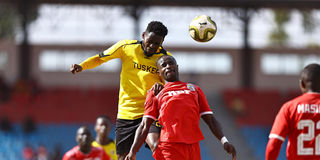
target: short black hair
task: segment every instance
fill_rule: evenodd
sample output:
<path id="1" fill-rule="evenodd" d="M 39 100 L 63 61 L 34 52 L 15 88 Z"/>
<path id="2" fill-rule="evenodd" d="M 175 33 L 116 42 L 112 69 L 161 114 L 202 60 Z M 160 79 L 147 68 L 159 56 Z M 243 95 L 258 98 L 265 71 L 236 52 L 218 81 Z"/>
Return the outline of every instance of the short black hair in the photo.
<path id="1" fill-rule="evenodd" d="M 84 126 L 80 126 L 77 131 L 77 136 L 78 134 L 78 132 L 82 129 L 86 131 L 88 131 L 88 133 L 92 135 L 90 128 L 88 126 L 82 125 Z"/>
<path id="2" fill-rule="evenodd" d="M 306 84 L 308 88 L 313 90 L 314 91 L 320 91 L 320 65 L 315 63 L 314 63 L 306 66 L 303 70 L 301 74 L 301 80 Z"/>
<path id="3" fill-rule="evenodd" d="M 166 57 L 172 57 L 172 58 L 176 63 L 177 64 L 176 60 L 173 56 L 167 55 L 163 55 L 159 57 L 156 62 L 157 67 L 158 67 L 160 59 L 162 59 Z"/>
<path id="4" fill-rule="evenodd" d="M 167 27 L 165 25 L 164 26 L 162 22 L 156 21 L 151 21 L 148 25 L 146 29 L 146 32 L 152 32 L 159 36 L 162 36 L 163 38 L 167 35 L 168 31 Z"/>
<path id="5" fill-rule="evenodd" d="M 101 118 L 107 120 L 107 122 L 111 124 L 112 123 L 110 117 L 106 115 L 101 115 L 99 116 L 98 116 L 96 120 L 100 119 Z"/>

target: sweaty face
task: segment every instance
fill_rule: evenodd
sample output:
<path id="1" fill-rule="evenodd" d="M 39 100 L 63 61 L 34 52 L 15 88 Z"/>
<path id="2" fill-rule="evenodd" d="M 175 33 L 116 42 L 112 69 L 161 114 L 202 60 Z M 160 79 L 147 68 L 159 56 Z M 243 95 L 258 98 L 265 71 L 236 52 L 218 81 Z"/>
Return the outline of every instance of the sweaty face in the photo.
<path id="1" fill-rule="evenodd" d="M 164 78 L 165 81 L 169 82 L 173 82 L 179 80 L 178 77 L 178 66 L 174 58 L 170 56 L 166 56 L 159 59 L 157 66 L 158 65 L 159 72 L 160 76 Z"/>
<path id="2" fill-rule="evenodd" d="M 77 135 L 76 139 L 80 146 L 82 146 L 91 145 L 92 139 L 93 141 L 92 135 L 89 129 L 87 128 L 80 128 L 77 133 Z"/>
<path id="3" fill-rule="evenodd" d="M 156 52 L 160 46 L 161 46 L 164 39 L 163 37 L 155 34 L 156 33 L 150 32 L 144 32 L 142 36 L 143 40 L 143 44 L 144 52 L 147 56 L 151 56 L 152 54 L 156 53 Z"/>

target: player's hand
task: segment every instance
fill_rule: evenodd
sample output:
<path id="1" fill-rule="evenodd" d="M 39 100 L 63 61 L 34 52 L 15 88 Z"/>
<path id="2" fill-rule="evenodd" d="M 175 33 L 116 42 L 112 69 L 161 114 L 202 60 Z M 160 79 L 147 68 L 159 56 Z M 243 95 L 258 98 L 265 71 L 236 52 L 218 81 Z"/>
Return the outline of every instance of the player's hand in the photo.
<path id="1" fill-rule="evenodd" d="M 225 143 L 224 144 L 224 149 L 228 152 L 226 153 L 232 154 L 232 160 L 236 160 L 236 151 L 233 145 L 227 142 Z"/>
<path id="2" fill-rule="evenodd" d="M 154 95 L 154 96 L 158 95 L 158 94 L 164 87 L 162 84 L 157 82 L 157 83 L 154 84 L 152 88 Z"/>
<path id="3" fill-rule="evenodd" d="M 74 75 L 75 74 L 82 71 L 82 67 L 80 65 L 76 64 L 72 64 L 70 68 L 70 73 L 71 71 Z"/>
<path id="4" fill-rule="evenodd" d="M 135 160 L 136 159 L 136 155 L 131 152 L 129 152 L 129 153 L 125 158 L 125 160 Z"/>

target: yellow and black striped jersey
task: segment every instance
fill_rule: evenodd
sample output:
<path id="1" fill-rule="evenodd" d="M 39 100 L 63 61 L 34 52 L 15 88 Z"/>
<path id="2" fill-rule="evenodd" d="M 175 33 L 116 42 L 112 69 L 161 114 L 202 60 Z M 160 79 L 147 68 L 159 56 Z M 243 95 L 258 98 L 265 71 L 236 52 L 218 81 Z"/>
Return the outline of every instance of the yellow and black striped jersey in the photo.
<path id="1" fill-rule="evenodd" d="M 156 64 L 157 59 L 164 54 L 171 55 L 170 53 L 165 50 L 160 46 L 156 53 L 149 57 L 146 56 L 142 47 L 142 42 L 135 40 L 122 40 L 110 47 L 110 48 L 99 54 L 89 58 L 80 64 L 84 70 L 93 68 L 103 63 L 116 58 L 120 58 L 122 62 L 122 68 L 120 76 L 120 89 L 119 94 L 118 113 L 117 118 L 122 119 L 127 119 L 132 120 L 137 119 L 143 116 L 144 110 L 144 104 L 147 92 L 156 82 L 162 82 L 160 77 L 158 74 Z"/>

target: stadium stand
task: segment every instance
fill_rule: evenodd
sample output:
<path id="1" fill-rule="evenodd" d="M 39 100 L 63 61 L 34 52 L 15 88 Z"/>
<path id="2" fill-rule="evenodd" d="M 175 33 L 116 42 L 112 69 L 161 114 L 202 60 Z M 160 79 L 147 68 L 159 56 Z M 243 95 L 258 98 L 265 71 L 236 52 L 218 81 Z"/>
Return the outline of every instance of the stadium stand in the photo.
<path id="1" fill-rule="evenodd" d="M 265 160 L 265 151 L 268 140 L 269 133 L 275 117 L 283 103 L 289 99 L 297 96 L 301 93 L 295 90 L 282 93 L 278 90 L 266 90 L 230 89 L 226 89 L 223 93 L 223 97 L 225 105 L 232 114 L 242 134 L 253 151 L 258 160 Z M 287 142 L 286 140 L 282 147 L 281 151 L 279 155 L 278 160 L 286 160 L 286 152 L 285 147 Z"/>
<path id="2" fill-rule="evenodd" d="M 1 115 L 6 115 L 13 124 L 13 129 L 9 132 L 0 131 L 0 159 L 22 160 L 22 150 L 28 143 L 35 150 L 40 144 L 46 147 L 50 154 L 50 156 L 59 145 L 62 155 L 76 144 L 75 139 L 75 134 L 78 128 L 82 125 L 87 125 L 93 130 L 93 125 L 97 116 L 103 114 L 107 114 L 115 123 L 117 109 L 118 91 L 117 89 L 91 89 L 83 90 L 67 88 L 57 88 L 44 90 L 36 95 L 32 95 L 25 93 L 14 93 L 9 102 L 0 104 L 0 111 Z M 31 132 L 25 133 L 22 125 L 26 117 L 28 117 L 31 116 L 35 123 L 35 130 Z M 142 146 L 137 155 L 137 159 L 149 160 L 153 159 L 150 151 Z M 203 148 L 202 154 L 203 160 L 212 160 L 206 148 L 205 144 L 201 143 L 201 147 Z M 110 135 L 114 139 L 114 128 Z"/>
<path id="3" fill-rule="evenodd" d="M 78 123 L 89 122 L 93 123 L 96 117 L 100 115 L 105 113 L 110 116 L 112 120 L 115 120 L 117 111 L 118 89 L 91 89 L 85 90 L 73 89 L 59 88 L 57 89 L 52 89 L 42 90 L 39 94 L 35 95 L 31 95 L 27 93 L 13 93 L 11 100 L 9 102 L 0 104 L 0 112 L 9 116 L 10 120 L 14 122 L 21 122 L 25 117 L 30 115 L 34 118 L 36 122 L 41 123 Z"/>

